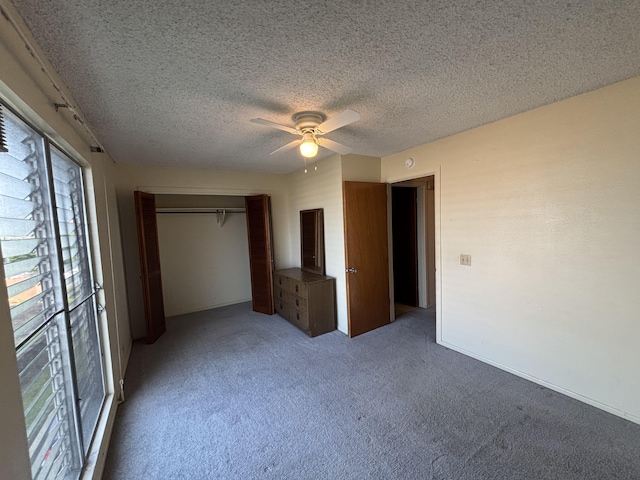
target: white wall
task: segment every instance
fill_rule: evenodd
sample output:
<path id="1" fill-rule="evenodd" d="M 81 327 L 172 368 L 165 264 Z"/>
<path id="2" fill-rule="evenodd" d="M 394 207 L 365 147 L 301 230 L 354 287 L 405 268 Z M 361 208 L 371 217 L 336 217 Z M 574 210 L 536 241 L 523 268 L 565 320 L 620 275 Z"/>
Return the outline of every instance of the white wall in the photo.
<path id="1" fill-rule="evenodd" d="M 211 170 L 116 164 L 117 175 L 116 184 L 126 275 L 126 282 L 132 334 L 134 338 L 145 338 L 145 327 L 136 226 L 133 198 L 133 190 L 139 190 L 156 194 L 204 195 L 229 195 L 242 196 L 258 194 L 267 194 L 271 195 L 272 211 L 272 220 L 276 269 L 291 265 L 291 239 L 289 221 L 288 188 L 285 176 L 259 173 L 219 171 Z"/>
<path id="2" fill-rule="evenodd" d="M 629 80 L 390 156 L 382 159 L 382 181 L 393 182 L 441 171 L 435 190 L 439 200 L 437 235 L 441 250 L 439 318 L 439 340 L 442 344 L 544 384 L 616 414 L 640 423 L 640 316 L 640 254 L 638 248 L 640 224 L 640 76 Z M 472 267 L 459 266 L 460 253 L 472 255 Z M 407 156 L 416 159 L 416 166 L 410 171 L 403 166 Z"/>
<path id="3" fill-rule="evenodd" d="M 227 213 L 223 225 L 219 227 L 216 214 L 178 214 L 157 214 L 161 267 L 165 314 L 171 316 L 209 309 L 251 300 L 251 288 L 246 217 L 246 213 Z"/>

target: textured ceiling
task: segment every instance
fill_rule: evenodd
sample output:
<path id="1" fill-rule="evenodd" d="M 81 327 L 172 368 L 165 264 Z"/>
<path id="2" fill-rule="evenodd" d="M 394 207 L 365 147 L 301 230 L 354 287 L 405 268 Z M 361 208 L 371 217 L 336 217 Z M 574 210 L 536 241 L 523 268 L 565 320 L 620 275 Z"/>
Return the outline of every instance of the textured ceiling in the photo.
<path id="1" fill-rule="evenodd" d="M 71 92 L 95 134 L 117 162 L 187 166 L 282 173 L 299 169 L 304 162 L 296 150 L 272 156 L 268 153 L 296 138 L 291 134 L 249 122 L 258 117 L 289 125 L 294 112 L 317 109 L 330 117 L 348 108 L 360 112 L 361 120 L 326 136 L 354 148 L 352 153 L 380 157 L 640 74 L 640 0 L 507 1 L 457 0 L 414 1 L 320 0 L 310 2 L 287 0 L 188 1 L 174 0 L 13 0 L 43 50 Z M 332 154 L 321 148 L 318 159 Z"/>

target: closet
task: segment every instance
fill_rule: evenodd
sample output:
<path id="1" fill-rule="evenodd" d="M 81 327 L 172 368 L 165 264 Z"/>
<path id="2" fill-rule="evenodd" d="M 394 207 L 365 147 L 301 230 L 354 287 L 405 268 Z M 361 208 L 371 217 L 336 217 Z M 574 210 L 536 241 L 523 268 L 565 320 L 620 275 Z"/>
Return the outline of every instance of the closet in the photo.
<path id="1" fill-rule="evenodd" d="M 179 195 L 157 194 L 156 199 L 156 211 L 165 315 L 174 316 L 251 300 L 251 284 L 244 196 L 200 195 Z"/>

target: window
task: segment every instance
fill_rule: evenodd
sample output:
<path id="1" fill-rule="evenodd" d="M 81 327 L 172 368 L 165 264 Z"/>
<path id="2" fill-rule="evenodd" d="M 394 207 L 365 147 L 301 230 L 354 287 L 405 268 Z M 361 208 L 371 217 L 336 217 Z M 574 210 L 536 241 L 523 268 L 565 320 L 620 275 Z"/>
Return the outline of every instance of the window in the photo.
<path id="1" fill-rule="evenodd" d="M 33 480 L 77 478 L 80 474 L 105 397 L 102 360 L 97 324 L 96 286 L 93 281 L 86 221 L 82 168 L 40 133 L 7 108 L 0 104 L 0 118 L 4 126 L 5 149 L 0 149 L 0 245 L 9 300 L 20 379 Z"/>

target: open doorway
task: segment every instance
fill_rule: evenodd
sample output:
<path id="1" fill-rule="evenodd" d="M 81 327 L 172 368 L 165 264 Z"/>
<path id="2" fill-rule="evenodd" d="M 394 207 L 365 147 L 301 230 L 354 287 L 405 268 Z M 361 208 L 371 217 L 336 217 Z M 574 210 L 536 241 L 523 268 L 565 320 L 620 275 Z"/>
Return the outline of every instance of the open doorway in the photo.
<path id="1" fill-rule="evenodd" d="M 392 196 L 391 205 L 392 221 L 393 285 L 395 318 L 411 312 L 422 314 L 433 319 L 435 333 L 436 283 L 435 250 L 435 216 L 434 175 L 396 183 L 391 186 Z"/>

